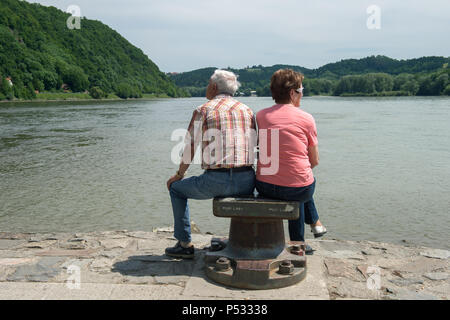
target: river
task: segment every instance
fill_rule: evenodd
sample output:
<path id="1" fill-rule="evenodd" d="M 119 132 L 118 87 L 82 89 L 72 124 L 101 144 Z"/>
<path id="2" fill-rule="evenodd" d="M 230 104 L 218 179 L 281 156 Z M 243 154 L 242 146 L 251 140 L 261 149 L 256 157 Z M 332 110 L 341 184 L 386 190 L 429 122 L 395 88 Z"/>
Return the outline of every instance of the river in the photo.
<path id="1" fill-rule="evenodd" d="M 174 130 L 186 128 L 194 108 L 207 100 L 200 98 L 181 99 L 83 102 L 54 102 L 6 103 L 0 104 L 0 231 L 17 232 L 84 232 L 102 230 L 151 230 L 155 227 L 170 226 L 173 220 L 166 181 L 178 168 L 171 160 L 171 151 L 179 142 L 170 140 Z M 318 129 L 320 165 L 313 170 L 317 180 L 315 198 L 321 221 L 328 229 L 327 239 L 368 240 L 428 246 L 446 249 L 450 249 L 450 97 L 398 97 L 364 98 L 307 97 L 302 100 L 302 108 L 315 117 Z M 212 216 L 212 201 L 191 201 L 191 219 L 197 224 L 201 231 L 224 235 L 228 234 L 229 220 Z M 246 97 L 240 99 L 256 111 L 274 104 L 271 98 Z M 189 169 L 188 174 L 199 174 L 201 170 L 198 164 Z M 306 239 L 313 236 L 306 227 Z"/>

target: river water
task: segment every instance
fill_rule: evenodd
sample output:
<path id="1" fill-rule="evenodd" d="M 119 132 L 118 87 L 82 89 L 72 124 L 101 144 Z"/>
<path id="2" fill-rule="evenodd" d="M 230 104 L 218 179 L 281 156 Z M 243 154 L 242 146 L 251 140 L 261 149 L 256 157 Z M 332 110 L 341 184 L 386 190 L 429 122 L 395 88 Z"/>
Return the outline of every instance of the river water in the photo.
<path id="1" fill-rule="evenodd" d="M 0 231 L 19 232 L 83 232 L 103 230 L 151 230 L 155 227 L 170 226 L 173 222 L 169 195 L 165 183 L 178 167 L 171 160 L 171 151 L 180 142 L 170 140 L 174 130 L 186 128 L 194 108 L 207 100 L 200 98 L 172 99 L 96 102 L 0 103 Z M 315 117 L 318 129 L 320 164 L 313 170 L 317 180 L 315 198 L 321 221 L 327 226 L 329 239 L 367 240 L 413 244 L 449 249 L 450 221 L 450 98 L 442 97 L 347 98 L 329 97 L 307 97 L 302 100 L 302 108 Z M 228 235 L 229 219 L 213 217 L 211 200 L 191 201 L 191 218 L 203 232 Z M 274 104 L 270 98 L 249 97 L 240 99 L 256 111 Z M 202 173 L 198 164 L 189 169 L 188 174 Z M 306 227 L 306 239 L 313 236 Z"/>

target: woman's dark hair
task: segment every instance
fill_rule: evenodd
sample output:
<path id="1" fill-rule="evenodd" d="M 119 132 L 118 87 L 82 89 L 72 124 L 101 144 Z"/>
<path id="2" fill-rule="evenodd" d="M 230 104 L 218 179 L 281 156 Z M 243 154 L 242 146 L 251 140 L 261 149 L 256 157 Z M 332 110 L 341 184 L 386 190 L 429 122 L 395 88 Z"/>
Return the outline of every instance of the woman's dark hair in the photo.
<path id="1" fill-rule="evenodd" d="M 300 88 L 304 77 L 302 74 L 291 69 L 280 69 L 273 74 L 271 78 L 271 83 L 270 87 L 273 99 L 278 103 L 282 103 L 286 102 L 290 100 L 290 90 Z"/>

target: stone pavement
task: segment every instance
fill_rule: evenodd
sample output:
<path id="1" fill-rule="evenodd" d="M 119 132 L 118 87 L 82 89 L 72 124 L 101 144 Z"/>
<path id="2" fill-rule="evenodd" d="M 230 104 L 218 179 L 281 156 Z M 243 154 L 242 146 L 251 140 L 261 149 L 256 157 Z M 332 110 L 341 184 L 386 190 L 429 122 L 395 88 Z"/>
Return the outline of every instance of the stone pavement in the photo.
<path id="1" fill-rule="evenodd" d="M 307 256 L 307 275 L 305 280 L 290 287 L 267 290 L 249 290 L 230 288 L 213 282 L 206 278 L 203 267 L 203 258 L 213 236 L 197 233 L 192 235 L 196 250 L 196 258 L 192 260 L 172 259 L 164 255 L 164 249 L 175 244 L 170 228 L 160 228 L 152 232 L 134 231 L 112 231 L 85 233 L 60 233 L 44 234 L 24 233 L 16 234 L 0 232 L 0 299 L 38 299 L 51 300 L 68 299 L 148 299 L 155 300 L 170 299 L 185 300 L 210 299 L 243 300 L 276 299 L 448 299 L 450 295 L 449 262 L 450 251 L 444 250 L 364 241 L 322 240 L 310 240 L 306 242 L 316 250 L 313 256 Z"/>

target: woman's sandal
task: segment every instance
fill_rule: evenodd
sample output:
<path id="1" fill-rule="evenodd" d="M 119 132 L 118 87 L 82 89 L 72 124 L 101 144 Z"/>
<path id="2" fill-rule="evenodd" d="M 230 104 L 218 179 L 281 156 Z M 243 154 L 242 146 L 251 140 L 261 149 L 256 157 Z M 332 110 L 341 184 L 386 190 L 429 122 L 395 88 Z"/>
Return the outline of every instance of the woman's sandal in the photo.
<path id="1" fill-rule="evenodd" d="M 327 232 L 326 228 L 322 225 L 319 226 L 311 227 L 311 231 L 314 235 L 315 238 L 323 236 Z"/>

